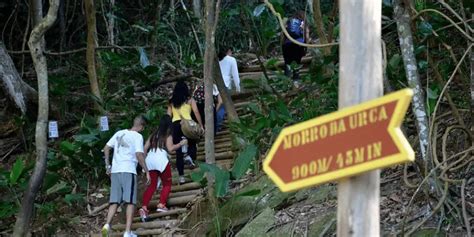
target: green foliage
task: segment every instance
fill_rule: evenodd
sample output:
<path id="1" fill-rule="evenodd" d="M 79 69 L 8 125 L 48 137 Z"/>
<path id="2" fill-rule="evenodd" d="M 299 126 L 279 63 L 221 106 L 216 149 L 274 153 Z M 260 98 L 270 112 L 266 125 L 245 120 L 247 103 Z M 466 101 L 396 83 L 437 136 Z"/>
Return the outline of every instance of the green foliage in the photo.
<path id="1" fill-rule="evenodd" d="M 246 146 L 243 151 L 241 151 L 236 159 L 232 168 L 232 176 L 236 179 L 238 179 L 242 177 L 249 168 L 251 165 L 256 156 L 257 152 L 257 148 L 255 145 L 251 144 L 247 146 Z"/>
<path id="2" fill-rule="evenodd" d="M 9 180 L 11 185 L 15 185 L 16 184 L 18 179 L 21 175 L 25 167 L 22 159 L 17 159 L 12 168 L 12 169 L 10 173 Z"/>
<path id="3" fill-rule="evenodd" d="M 215 195 L 218 197 L 222 197 L 226 195 L 227 194 L 230 178 L 230 173 L 226 170 L 222 169 L 217 166 L 213 164 L 209 164 L 202 162 L 198 162 L 200 168 L 200 172 L 194 172 L 191 176 L 192 180 L 196 182 L 201 182 L 205 178 L 205 174 L 208 173 L 208 174 L 213 176 L 214 177 L 215 185 Z"/>

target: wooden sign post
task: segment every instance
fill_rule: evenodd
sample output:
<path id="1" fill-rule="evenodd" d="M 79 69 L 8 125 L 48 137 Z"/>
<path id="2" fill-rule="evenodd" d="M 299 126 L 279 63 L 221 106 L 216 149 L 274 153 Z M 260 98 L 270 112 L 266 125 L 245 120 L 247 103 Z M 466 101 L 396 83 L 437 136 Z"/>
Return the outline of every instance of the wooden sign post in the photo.
<path id="1" fill-rule="evenodd" d="M 382 96 L 383 92 L 383 82 L 381 42 L 381 20 L 382 0 L 340 0 L 340 39 L 339 94 L 339 109 L 357 104 Z M 380 170 L 374 170 L 339 182 L 338 187 L 337 232 L 338 237 L 353 236 L 365 237 L 370 236 L 380 236 L 379 214 L 380 196 Z"/>

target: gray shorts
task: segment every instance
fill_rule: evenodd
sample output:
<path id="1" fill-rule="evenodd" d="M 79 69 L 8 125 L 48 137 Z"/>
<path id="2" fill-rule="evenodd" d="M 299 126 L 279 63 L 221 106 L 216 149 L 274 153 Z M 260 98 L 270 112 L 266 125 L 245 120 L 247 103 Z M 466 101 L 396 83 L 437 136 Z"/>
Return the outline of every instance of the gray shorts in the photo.
<path id="1" fill-rule="evenodd" d="M 132 173 L 127 173 L 121 172 L 123 173 L 111 173 L 111 186 L 109 203 L 114 204 L 112 203 L 121 204 L 122 202 L 130 204 L 136 204 L 137 184 L 136 175 Z"/>

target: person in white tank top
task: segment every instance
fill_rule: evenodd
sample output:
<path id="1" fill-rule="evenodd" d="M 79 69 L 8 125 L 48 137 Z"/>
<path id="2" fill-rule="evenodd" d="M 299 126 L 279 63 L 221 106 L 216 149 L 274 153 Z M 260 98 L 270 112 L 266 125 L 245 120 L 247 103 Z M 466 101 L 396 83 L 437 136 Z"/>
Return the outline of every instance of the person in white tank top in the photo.
<path id="1" fill-rule="evenodd" d="M 170 115 L 165 115 L 161 118 L 159 126 L 150 136 L 146 142 L 144 148 L 146 156 L 146 164 L 150 173 L 151 181 L 146 190 L 143 196 L 142 208 L 139 210 L 140 216 L 143 222 L 147 221 L 148 217 L 148 205 L 157 187 L 158 178 L 160 178 L 163 185 L 160 195 L 160 200 L 156 210 L 159 212 L 164 212 L 168 211 L 166 205 L 171 188 L 172 182 L 171 166 L 168 157 L 168 153 L 176 150 L 187 144 L 187 140 L 183 140 L 177 144 L 173 144 L 172 131 L 171 133 L 172 125 L 172 121 Z"/>

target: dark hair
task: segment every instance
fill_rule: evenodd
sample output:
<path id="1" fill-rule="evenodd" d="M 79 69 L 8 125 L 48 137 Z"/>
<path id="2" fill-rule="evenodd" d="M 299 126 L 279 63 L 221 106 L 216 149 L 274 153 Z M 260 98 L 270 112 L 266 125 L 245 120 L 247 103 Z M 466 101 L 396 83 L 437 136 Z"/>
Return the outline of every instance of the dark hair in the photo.
<path id="1" fill-rule="evenodd" d="M 232 51 L 232 48 L 230 47 L 223 47 L 222 50 L 219 51 L 218 56 L 219 61 L 221 61 L 227 54 L 227 53 L 229 50 Z"/>
<path id="2" fill-rule="evenodd" d="M 175 108 L 179 108 L 182 105 L 187 102 L 190 97 L 190 93 L 188 87 L 184 81 L 180 80 L 176 83 L 172 95 L 172 99 L 171 97 L 170 102 Z"/>
<path id="3" fill-rule="evenodd" d="M 293 17 L 303 21 L 305 20 L 306 15 L 305 11 L 301 10 L 298 10 L 294 15 Z"/>
<path id="4" fill-rule="evenodd" d="M 152 134 L 150 138 L 150 149 L 158 149 L 156 148 L 165 149 L 166 147 L 166 139 L 171 135 L 172 131 L 172 121 L 170 116 L 168 115 L 164 115 L 160 120 L 159 126 Z"/>

